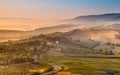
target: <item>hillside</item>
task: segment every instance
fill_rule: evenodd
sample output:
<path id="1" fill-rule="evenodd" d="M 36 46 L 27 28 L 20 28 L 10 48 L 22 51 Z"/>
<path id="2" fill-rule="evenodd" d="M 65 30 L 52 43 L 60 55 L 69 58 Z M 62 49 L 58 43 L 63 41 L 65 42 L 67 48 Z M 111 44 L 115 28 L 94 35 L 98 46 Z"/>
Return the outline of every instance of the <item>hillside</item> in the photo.
<path id="1" fill-rule="evenodd" d="M 116 63 L 111 60 L 112 59 L 114 59 L 115 60 L 119 58 L 118 54 L 120 54 L 119 50 L 120 48 L 120 43 L 116 45 L 110 42 L 114 42 L 115 43 L 120 41 L 116 37 L 116 35 L 119 35 L 119 32 L 115 30 L 111 29 L 101 29 L 85 28 L 83 29 L 78 29 L 72 30 L 68 32 L 56 32 L 47 34 L 43 34 L 34 36 L 27 38 L 15 41 L 11 41 L 0 43 L 0 53 L 1 65 L 3 62 L 3 64 L 8 66 L 6 70 L 6 75 L 9 73 L 13 74 L 17 72 L 17 73 L 21 74 L 21 72 L 25 74 L 32 73 L 29 71 L 33 70 L 37 72 L 35 72 L 31 71 L 36 74 L 37 73 L 39 73 L 38 70 L 44 68 L 49 67 L 51 68 L 47 69 L 51 71 L 53 69 L 47 64 L 53 62 L 54 63 L 58 64 L 65 65 L 64 69 L 66 66 L 71 69 L 66 70 L 71 72 L 74 71 L 77 73 L 83 74 L 78 71 L 78 68 L 81 68 L 81 67 L 77 65 L 81 64 L 82 68 L 85 69 L 83 68 L 88 69 L 89 65 L 91 66 L 91 64 L 94 65 L 98 66 L 98 64 L 100 68 L 101 69 L 97 69 L 98 73 L 99 71 L 103 71 L 101 67 L 105 65 L 105 63 L 108 63 L 108 60 L 105 59 L 108 59 L 112 63 L 108 65 L 111 67 L 115 67 L 119 65 L 114 66 L 113 63 Z M 85 74 L 89 73 L 89 70 L 85 70 Z M 3 73 L 4 68 L 1 68 L 1 73 Z M 94 67 L 90 69 L 92 70 L 97 68 L 95 67 Z M 88 62 L 87 66 L 84 65 L 86 65 L 86 61 Z M 95 64 L 96 62 L 100 62 L 100 63 Z M 101 42 L 105 42 L 103 43 L 101 45 Z M 19 71 L 16 71 L 20 69 L 20 73 Z M 103 61 L 104 59 L 105 61 L 104 63 Z M 39 63 L 37 62 L 35 61 L 39 61 Z M 103 64 L 101 65 L 100 66 L 99 64 Z M 109 40 L 110 43 L 108 43 Z M 36 58 L 33 57 L 37 56 L 36 57 Z M 101 60 L 102 60 L 101 63 L 100 60 Z M 110 40 L 115 40 L 113 41 Z M 12 69 L 10 68 L 13 67 Z M 72 73 L 67 73 L 70 74 Z M 24 68 L 24 72 L 23 70 Z"/>
<path id="2" fill-rule="evenodd" d="M 23 37 L 27 36 L 24 31 L 11 30 L 0 30 L 0 42 L 3 42 L 9 40 L 16 40 L 20 38 L 25 38 Z"/>
<path id="3" fill-rule="evenodd" d="M 82 38 L 92 35 L 94 35 L 95 38 L 95 34 L 103 36 L 102 34 L 110 34 L 114 35 L 117 31 L 116 32 L 113 30 L 96 30 L 86 29 L 82 30 L 78 29 L 67 32 L 56 32 L 48 34 L 43 34 L 36 36 L 31 37 L 29 38 L 23 39 L 16 41 L 10 41 L 2 43 L 0 43 L 0 56 L 1 62 L 3 62 L 9 66 L 6 68 L 10 68 L 10 72 L 11 71 L 11 67 L 15 67 L 13 68 L 17 70 L 12 71 L 12 74 L 14 74 L 13 72 L 18 70 L 20 67 L 20 70 L 24 69 L 24 73 L 23 70 L 22 71 L 22 73 L 26 74 L 31 73 L 31 69 L 33 73 L 33 74 L 40 73 L 41 75 L 41 71 L 37 71 L 40 69 L 47 67 L 47 68 L 50 67 L 48 70 L 49 71 L 53 70 L 52 69 L 48 64 L 49 63 L 56 63 L 56 64 L 60 63 L 61 65 L 65 65 L 65 69 L 67 65 L 68 68 L 71 68 L 67 70 L 70 71 L 73 69 L 73 71 L 77 71 L 74 73 L 78 73 L 80 72 L 75 70 L 78 70 L 79 66 L 76 65 L 83 63 L 81 65 L 86 64 L 86 60 L 89 64 L 87 64 L 91 66 L 91 63 L 93 63 L 93 65 L 100 65 L 95 63 L 98 61 L 95 61 L 94 60 L 98 60 L 99 61 L 102 57 L 102 59 L 105 58 L 104 60 L 107 58 L 118 58 L 112 50 L 115 46 L 111 46 L 109 49 L 108 46 L 104 44 L 104 46 L 106 49 L 107 46 L 108 50 L 101 48 L 102 47 L 100 42 L 92 39 L 84 40 L 81 39 L 82 36 Z M 90 66 L 84 66 L 84 68 L 88 68 Z M 79 61 L 76 61 L 76 59 L 78 60 L 79 58 Z M 66 59 L 66 58 L 70 58 L 71 59 Z M 109 62 L 107 61 L 105 62 L 107 63 Z M 102 65 L 104 65 L 105 61 Z M 20 72 L 19 75 L 20 73 L 21 75 L 21 70 Z M 94 59 L 92 60 L 90 58 Z M 110 66 L 112 65 L 110 64 L 109 64 Z M 88 69 L 87 73 L 89 71 Z M 3 73 L 3 71 L 0 72 Z M 114 63 L 113 61 L 112 64 Z M 4 70 L 7 71 L 9 70 Z M 92 62 L 96 62 L 94 63 Z M 99 63 L 101 64 L 101 62 Z M 92 69 L 94 69 L 93 67 Z M 98 69 L 97 71 L 99 71 Z M 46 72 L 45 70 L 44 72 Z M 6 75 L 8 75 L 7 73 Z M 81 34 L 78 34 L 79 33 Z M 83 35 L 84 34 L 86 35 Z M 115 51 L 115 48 L 114 49 Z M 118 49 L 119 51 L 119 48 Z"/>
<path id="4" fill-rule="evenodd" d="M 119 20 L 120 22 L 119 16 L 120 18 L 120 13 L 106 13 L 108 14 L 93 15 L 79 16 L 73 19 L 68 22 L 68 21 L 66 22 L 65 20 L 65 23 L 60 24 L 50 27 L 39 28 L 34 30 L 25 31 L 9 30 L 0 30 L 0 42 L 3 42 L 9 40 L 15 40 L 27 38 L 32 36 L 36 36 L 42 34 L 46 34 L 56 32 L 67 32 L 74 29 L 81 29 L 86 28 L 101 29 L 99 28 L 104 29 L 113 29 L 119 31 L 120 31 L 120 27 Z M 84 34 L 87 36 L 85 32 Z M 10 36 L 5 36 L 8 35 Z"/>
<path id="5" fill-rule="evenodd" d="M 64 55 L 67 56 L 75 55 L 86 54 L 97 54 L 94 52 L 96 51 L 92 49 L 97 46 L 98 45 L 99 45 L 98 43 L 94 41 L 84 42 L 79 41 L 70 39 L 69 37 L 66 37 L 66 33 L 62 33 L 56 32 L 57 33 L 45 34 L 47 35 L 40 34 L 42 35 L 32 37 L 30 38 L 17 41 L 13 41 L 2 43 L 0 45 L 1 49 L 1 53 L 2 52 L 10 54 L 12 53 L 12 55 L 21 53 L 26 54 L 28 52 L 33 55 L 33 54 L 37 52 L 37 53 L 41 53 L 42 51 L 42 54 L 55 56 L 57 55 L 58 56 Z M 88 44 L 88 45 L 85 45 L 85 43 Z M 51 53 L 55 53 L 56 54 L 51 54 Z M 92 45 L 89 45 L 90 43 Z M 79 44 L 80 43 L 82 44 Z"/>
<path id="6" fill-rule="evenodd" d="M 42 52 L 45 56 L 73 56 L 86 55 L 103 54 L 99 50 L 100 48 L 102 49 L 103 49 L 100 43 L 105 44 L 109 42 L 114 43 L 120 43 L 120 40 L 116 38 L 116 35 L 120 34 L 116 31 L 112 30 L 107 30 L 99 29 L 101 30 L 85 29 L 76 29 L 68 32 L 58 32 L 47 34 L 43 34 L 36 36 L 35 36 L 29 38 L 23 39 L 16 41 L 12 41 L 1 43 L 0 45 L 2 48 L 1 52 L 6 52 L 14 55 L 14 53 L 17 54 L 21 53 L 26 54 L 28 52 L 32 55 L 37 52 L 38 53 Z M 112 50 L 110 49 L 110 47 L 108 51 Z M 97 52 L 97 50 L 99 51 L 100 52 Z M 98 48 L 96 47 L 101 47 L 99 48 Z"/>
<path id="7" fill-rule="evenodd" d="M 95 22 L 96 21 L 100 22 L 104 21 L 102 22 L 109 21 L 120 21 L 120 13 L 108 13 L 106 14 L 94 15 L 80 16 L 77 17 L 72 20 L 85 21 L 91 21 Z"/>
<path id="8" fill-rule="evenodd" d="M 77 29 L 67 33 L 67 36 L 72 38 L 72 39 L 76 40 L 80 39 L 82 41 L 86 41 L 90 39 L 104 43 L 107 42 L 120 43 L 120 40 L 116 38 L 118 37 L 115 35 L 120 35 L 118 31 L 116 31 L 109 29 L 95 29 L 89 28 L 91 29 L 87 28 L 89 29 Z"/>
<path id="9" fill-rule="evenodd" d="M 0 30 L 0 42 L 3 42 L 9 40 L 13 40 L 24 39 L 29 37 L 36 36 L 42 34 L 46 34 L 56 32 L 66 32 L 73 29 L 77 28 L 77 26 L 73 24 L 61 24 L 63 25 L 59 25 L 50 27 L 39 28 L 34 30 L 27 31 L 23 31 L 11 30 Z M 8 35 L 10 36 L 7 36 Z"/>
<path id="10" fill-rule="evenodd" d="M 52 33 L 55 31 L 56 32 L 67 32 L 73 29 L 76 29 L 77 27 L 77 25 L 67 24 L 69 25 L 63 25 L 51 27 L 41 28 L 35 30 L 27 31 L 21 31 L 7 30 L 0 30 L 0 39 L 1 43 L 3 41 L 11 40 L 24 39 L 32 36 L 36 36 L 41 34 L 45 34 Z M 83 41 L 85 39 L 89 39 L 89 38 L 93 39 L 90 37 L 93 37 L 95 33 L 100 34 L 98 37 L 100 38 L 100 36 L 105 36 L 101 34 L 104 33 L 106 35 L 111 35 L 109 34 L 115 35 L 113 34 L 117 35 L 120 28 L 120 24 L 114 24 L 110 25 L 106 25 L 96 26 L 89 28 L 80 30 L 79 28 L 77 33 L 73 34 L 73 37 L 77 39 L 80 37 L 81 37 L 81 41 L 83 37 Z M 98 39 L 92 38 L 94 39 L 99 41 Z M 113 30 L 117 30 L 117 31 L 111 31 Z M 79 34 L 77 35 L 74 34 L 76 34 Z M 81 36 L 77 36 L 80 35 L 81 35 Z M 112 37 L 107 37 L 110 38 Z M 103 28 L 103 32 L 102 30 Z M 7 36 L 8 35 L 10 36 Z"/>

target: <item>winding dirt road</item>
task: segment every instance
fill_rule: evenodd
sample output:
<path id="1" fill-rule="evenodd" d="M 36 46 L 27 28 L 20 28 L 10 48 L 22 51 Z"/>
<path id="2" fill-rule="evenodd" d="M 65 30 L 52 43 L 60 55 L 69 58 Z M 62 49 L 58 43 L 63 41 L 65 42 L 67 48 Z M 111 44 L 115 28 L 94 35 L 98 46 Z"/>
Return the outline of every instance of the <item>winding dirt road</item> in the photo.
<path id="1" fill-rule="evenodd" d="M 62 69 L 62 67 L 53 63 L 50 63 L 50 64 L 53 68 L 53 70 L 49 72 L 43 73 L 45 74 L 39 74 L 42 75 L 49 75 L 54 74 L 58 72 Z"/>

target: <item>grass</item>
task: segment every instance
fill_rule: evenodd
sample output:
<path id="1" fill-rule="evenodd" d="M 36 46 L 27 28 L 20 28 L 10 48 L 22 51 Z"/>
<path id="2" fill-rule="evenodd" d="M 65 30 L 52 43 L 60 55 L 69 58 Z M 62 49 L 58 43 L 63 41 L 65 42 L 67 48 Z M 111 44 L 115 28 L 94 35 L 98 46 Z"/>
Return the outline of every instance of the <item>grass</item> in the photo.
<path id="1" fill-rule="evenodd" d="M 0 75 L 28 75 L 26 70 L 24 69 L 12 68 L 6 68 L 4 69 L 0 69 Z"/>
<path id="2" fill-rule="evenodd" d="M 120 65 L 119 67 L 120 63 L 120 59 L 110 58 L 111 59 L 107 58 L 80 58 L 66 57 L 57 57 L 54 59 L 58 62 L 55 62 L 63 65 L 64 65 L 68 67 L 68 70 L 66 71 L 71 72 L 76 74 L 87 75 L 102 75 L 106 73 L 107 72 L 103 69 L 110 69 L 115 70 L 120 72 Z M 107 74 L 110 75 L 116 75 L 114 74 Z"/>
<path id="3" fill-rule="evenodd" d="M 16 64 L 4 67 L 5 68 L 0 68 L 0 75 L 38 75 L 42 73 L 44 73 L 48 71 L 51 71 L 52 69 L 52 67 L 50 65 L 46 64 L 41 64 L 43 63 L 38 64 L 34 63 L 29 63 L 31 64 L 25 63 L 24 64 L 22 63 L 20 64 Z"/>
<path id="4" fill-rule="evenodd" d="M 114 56 L 109 57 L 111 56 L 96 58 L 98 57 L 93 58 L 89 57 L 85 58 L 87 57 L 68 57 L 62 56 L 60 57 L 55 57 L 51 60 L 54 60 L 52 61 L 54 64 L 63 65 L 66 69 L 64 71 L 60 72 L 57 74 L 55 75 L 120 75 L 120 74 L 117 73 L 118 72 L 120 73 L 120 61 L 119 57 L 117 58 L 113 57 L 115 58 L 111 58 Z M 12 74 L 17 75 L 29 75 L 32 73 L 29 73 L 29 70 L 33 70 L 35 74 L 39 72 L 37 71 L 40 71 L 40 69 L 47 68 L 48 71 L 49 67 L 48 69 L 49 66 L 48 65 L 44 66 L 43 65 L 45 64 L 39 64 L 31 63 L 27 64 L 27 63 L 25 64 L 18 64 L 12 65 L 8 67 L 2 69 L 1 67 L 0 70 L 0 75 L 14 75 Z M 113 72 L 114 72 L 115 70 L 115 73 L 110 73 Z M 105 70 L 107 69 L 108 71 Z"/>

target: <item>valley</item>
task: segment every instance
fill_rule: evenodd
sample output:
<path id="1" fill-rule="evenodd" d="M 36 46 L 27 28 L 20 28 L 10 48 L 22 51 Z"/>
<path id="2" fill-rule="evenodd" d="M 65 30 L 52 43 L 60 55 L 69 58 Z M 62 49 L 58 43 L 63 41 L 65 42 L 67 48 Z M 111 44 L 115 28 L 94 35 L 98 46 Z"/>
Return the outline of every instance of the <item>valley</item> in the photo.
<path id="1" fill-rule="evenodd" d="M 120 60 L 120 24 L 116 23 L 108 25 L 92 25 L 87 27 L 83 25 L 84 27 L 81 28 L 80 24 L 73 24 L 69 23 L 71 24 L 64 24 L 50 27 L 40 28 L 32 30 L 27 31 L 13 30 L 0 30 L 0 75 L 14 75 L 12 74 L 21 75 L 119 75 L 120 73 L 120 66 L 119 68 Z M 85 18 L 91 17 L 92 16 L 85 17 L 83 16 L 84 20 L 89 20 Z M 112 16 L 117 16 L 114 14 L 112 14 Z M 119 20 L 115 20 L 115 22 L 117 21 Z M 97 21 L 100 20 L 99 18 Z M 107 19 L 109 18 L 108 16 Z"/>
<path id="2" fill-rule="evenodd" d="M 91 28 L 87 29 L 76 29 L 66 32 L 57 32 L 46 34 L 42 34 L 27 38 L 14 41 L 2 42 L 0 44 L 0 51 L 1 69 L 0 74 L 7 75 L 15 73 L 15 74 L 20 75 L 34 75 L 38 74 L 44 75 L 44 73 L 50 71 L 52 72 L 53 68 L 53 67 L 48 64 L 50 63 L 54 63 L 60 65 L 60 72 L 54 72 L 56 73 L 55 75 L 80 75 L 90 75 L 92 74 L 97 75 L 106 74 L 110 75 L 116 74 L 116 70 L 118 74 L 119 72 L 119 68 L 117 65 L 120 63 L 119 58 L 120 58 L 119 53 L 120 52 L 119 49 L 120 49 L 118 43 L 119 45 L 119 39 L 116 38 L 119 33 L 118 31 L 111 29 L 94 29 Z M 113 73 L 111 74 L 112 73 L 109 74 L 109 69 L 112 70 L 113 70 Z M 107 44 L 109 41 L 111 44 L 111 45 Z M 107 35 L 112 35 L 110 36 L 105 36 Z M 115 69 L 115 73 L 114 74 L 114 69 Z M 113 46 L 112 44 L 113 42 L 114 44 Z M 108 65 L 105 64 L 108 63 Z M 102 61 L 105 60 L 104 62 Z M 1 64 L 4 63 L 3 65 Z M 106 70 L 107 68 L 107 72 Z M 92 69 L 92 73 L 91 71 Z"/>

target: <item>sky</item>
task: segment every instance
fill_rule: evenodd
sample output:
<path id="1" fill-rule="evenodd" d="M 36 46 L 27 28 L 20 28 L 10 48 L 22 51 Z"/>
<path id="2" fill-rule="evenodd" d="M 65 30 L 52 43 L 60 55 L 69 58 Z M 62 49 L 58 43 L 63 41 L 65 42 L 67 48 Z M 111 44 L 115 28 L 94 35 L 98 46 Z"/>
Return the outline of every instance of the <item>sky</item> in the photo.
<path id="1" fill-rule="evenodd" d="M 85 15 L 103 14 L 106 13 L 119 13 L 120 11 L 120 0 L 0 0 L 0 29 L 12 29 L 21 30 L 21 29 L 25 30 L 33 28 L 41 27 L 45 27 L 49 26 L 56 25 L 62 20 L 70 19 L 78 16 Z"/>

